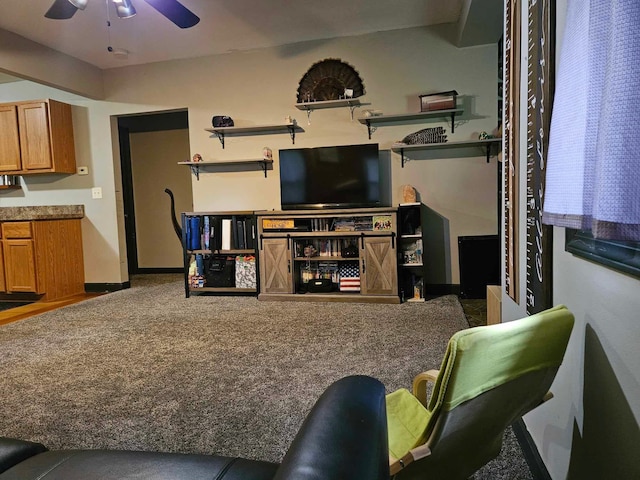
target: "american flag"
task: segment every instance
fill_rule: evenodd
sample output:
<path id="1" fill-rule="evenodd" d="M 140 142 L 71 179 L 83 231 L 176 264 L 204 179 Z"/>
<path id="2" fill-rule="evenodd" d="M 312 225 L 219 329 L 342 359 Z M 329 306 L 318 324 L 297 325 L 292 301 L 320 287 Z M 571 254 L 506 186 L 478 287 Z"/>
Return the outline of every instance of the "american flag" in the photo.
<path id="1" fill-rule="evenodd" d="M 349 262 L 341 265 L 339 270 L 340 276 L 340 281 L 339 285 L 340 291 L 347 292 L 360 292 L 359 263 L 353 263 Z"/>

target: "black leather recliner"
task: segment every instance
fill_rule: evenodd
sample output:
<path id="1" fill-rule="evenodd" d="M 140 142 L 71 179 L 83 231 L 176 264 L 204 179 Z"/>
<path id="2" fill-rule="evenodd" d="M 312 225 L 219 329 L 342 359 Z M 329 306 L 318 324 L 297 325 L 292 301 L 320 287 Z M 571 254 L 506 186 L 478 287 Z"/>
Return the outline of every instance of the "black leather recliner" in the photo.
<path id="1" fill-rule="evenodd" d="M 42 444 L 0 437 L 0 480 L 120 480 L 125 479 L 148 480 L 336 480 L 380 480 L 389 478 L 387 430 L 384 387 L 378 380 L 364 376 L 349 376 L 335 382 L 320 397 L 306 419 L 280 464 L 236 458 L 208 455 L 128 451 L 94 450 L 69 450 L 49 451 Z"/>

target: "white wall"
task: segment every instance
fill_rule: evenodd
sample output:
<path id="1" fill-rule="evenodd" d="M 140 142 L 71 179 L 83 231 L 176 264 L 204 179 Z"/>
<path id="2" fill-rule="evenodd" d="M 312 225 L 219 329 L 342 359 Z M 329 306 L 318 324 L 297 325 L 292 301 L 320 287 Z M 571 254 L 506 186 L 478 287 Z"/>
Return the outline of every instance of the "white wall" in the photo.
<path id="1" fill-rule="evenodd" d="M 121 104 L 91 100 L 27 81 L 0 84 L 0 102 L 6 102 L 45 98 L 52 98 L 72 105 L 77 165 L 89 167 L 89 175 L 34 175 L 22 177 L 22 190 L 0 193 L 0 206 L 28 206 L 85 204 L 85 217 L 82 222 L 85 275 L 85 283 L 120 283 L 128 281 L 119 150 L 117 136 L 117 126 L 113 115 L 166 110 L 174 107 L 163 105 Z M 103 198 L 98 200 L 91 199 L 91 187 L 102 187 Z"/>
<path id="2" fill-rule="evenodd" d="M 263 146 L 270 146 L 276 153 L 274 167 L 266 180 L 261 171 L 202 174 L 199 182 L 192 178 L 194 210 L 279 209 L 278 149 L 293 147 L 288 134 L 227 137 L 225 150 L 205 129 L 210 126 L 212 114 L 231 115 L 238 126 L 280 123 L 289 114 L 306 130 L 296 136 L 296 147 L 369 142 L 365 125 L 350 119 L 348 108 L 315 111 L 308 126 L 305 112 L 295 109 L 297 84 L 312 64 L 327 58 L 340 58 L 358 71 L 365 84 L 368 107 L 390 114 L 419 111 L 418 94 L 455 89 L 461 95 L 465 110 L 453 136 L 448 126 L 449 141 L 475 139 L 479 131 L 492 131 L 497 123 L 497 45 L 457 49 L 445 40 L 446 30 L 441 26 L 429 29 L 417 28 L 200 58 L 105 70 L 105 101 L 86 100 L 33 84 L 0 86 L 0 101 L 50 97 L 75 104 L 76 147 L 79 165 L 88 165 L 93 173 L 89 178 L 73 176 L 42 185 L 47 194 L 36 195 L 30 187 L 23 195 L 1 196 L 2 205 L 31 205 L 57 203 L 86 203 L 87 215 L 84 237 L 86 282 L 109 283 L 127 280 L 122 217 L 119 157 L 112 115 L 187 108 L 189 113 L 191 155 L 198 152 L 208 161 L 259 158 Z M 447 283 L 459 283 L 457 244 L 457 235 L 479 235 L 496 233 L 496 161 L 487 164 L 483 152 L 478 150 L 475 157 L 443 160 L 411 160 L 402 170 L 398 155 L 392 154 L 392 174 L 393 204 L 400 202 L 402 185 L 408 182 L 417 188 L 424 202 L 447 221 L 450 251 L 437 253 L 451 257 Z M 387 126 L 378 129 L 371 139 L 385 149 L 406 135 L 428 126 L 446 125 L 446 118 L 431 123 Z M 102 186 L 106 198 L 99 201 L 90 199 L 90 186 Z"/>
<path id="3" fill-rule="evenodd" d="M 262 147 L 271 146 L 275 155 L 274 169 L 265 180 L 263 172 L 208 172 L 193 183 L 194 207 L 199 210 L 260 209 L 280 209 L 277 150 L 294 147 L 288 135 L 227 136 L 224 150 L 219 141 L 203 129 L 210 127 L 213 114 L 229 114 L 238 126 L 281 123 L 287 114 L 296 119 L 305 132 L 296 134 L 295 147 L 375 142 L 384 150 L 407 134 L 429 126 L 446 125 L 446 119 L 437 119 L 434 123 L 382 126 L 368 139 L 365 126 L 351 119 L 347 109 L 318 110 L 311 114 L 309 126 L 306 113 L 295 108 L 297 84 L 311 65 L 325 58 L 339 58 L 353 66 L 363 79 L 367 94 L 361 100 L 371 104 L 365 107 L 392 113 L 419 111 L 418 94 L 455 89 L 463 96 L 466 110 L 453 135 L 448 127 L 450 141 L 477 138 L 478 131 L 492 131 L 497 123 L 497 45 L 458 50 L 443 39 L 441 29 L 412 29 L 317 42 L 197 59 L 111 70 L 105 72 L 107 99 L 152 103 L 161 95 L 189 108 L 191 154 L 200 153 L 206 161 L 260 158 Z M 411 161 L 402 170 L 397 154 L 392 157 L 393 204 L 400 202 L 400 186 L 405 183 L 413 184 L 421 194 L 424 202 L 449 220 L 452 265 L 449 283 L 458 283 L 457 254 L 457 235 L 497 234 L 496 209 L 496 164 L 494 158 L 488 165 L 479 149 L 473 158 Z"/>
<path id="4" fill-rule="evenodd" d="M 552 400 L 525 416 L 525 422 L 553 479 L 578 478 L 637 478 L 640 474 L 640 460 L 637 455 L 637 447 L 640 436 L 638 425 L 640 414 L 640 356 L 637 351 L 640 340 L 640 280 L 579 258 L 564 251 L 565 230 L 561 228 L 553 228 L 553 303 L 566 305 L 575 315 L 576 321 L 563 364 L 551 389 L 555 396 Z M 520 147 L 520 262 L 519 289 L 521 303 L 516 305 L 503 291 L 502 314 L 506 321 L 525 316 L 526 259 L 524 241 L 525 237 L 526 165 L 526 141 L 523 137 Z M 557 3 L 557 49 L 561 47 L 565 13 L 567 0 L 562 0 Z M 526 20 L 523 35 L 523 54 L 526 54 Z M 526 116 L 521 117 L 521 131 L 526 131 Z M 526 91 L 523 86 L 522 105 L 526 105 Z M 526 77 L 526 57 L 523 56 L 522 67 Z M 527 19 L 525 2 L 522 18 Z"/>
<path id="5" fill-rule="evenodd" d="M 102 98 L 103 94 L 102 71 L 94 66 L 5 30 L 0 29 L 0 71 L 9 74 L 28 80 L 38 81 L 42 84 L 57 88 L 64 87 L 65 91 L 97 99 Z"/>
<path id="6" fill-rule="evenodd" d="M 90 167 L 88 176 L 68 175 L 40 175 L 22 176 L 22 190 L 14 190 L 0 194 L 0 206 L 28 206 L 85 204 L 85 217 L 82 221 L 83 245 L 85 264 L 85 281 L 89 283 L 121 282 L 121 273 L 120 262 L 124 260 L 126 268 L 126 257 L 121 260 L 118 237 L 117 218 L 115 206 L 114 169 L 111 154 L 113 145 L 108 115 L 101 115 L 100 103 L 74 95 L 27 81 L 23 81 L 0 85 L 0 101 L 5 102 L 46 98 L 53 98 L 73 105 L 72 109 L 77 165 Z M 94 185 L 102 187 L 104 199 L 99 200 L 91 200 L 91 189 Z M 96 152 L 105 152 L 109 154 L 108 160 L 99 161 Z"/>
<path id="7" fill-rule="evenodd" d="M 174 194 L 177 212 L 190 211 L 192 207 L 190 172 L 184 167 L 177 164 L 178 159 L 186 162 L 189 158 L 188 129 L 182 129 L 134 133 L 130 134 L 131 161 L 134 193 L 137 251 L 139 268 L 154 268 L 183 267 L 183 257 L 181 245 L 174 231 L 170 218 L 170 201 L 163 189 L 170 188 Z"/>

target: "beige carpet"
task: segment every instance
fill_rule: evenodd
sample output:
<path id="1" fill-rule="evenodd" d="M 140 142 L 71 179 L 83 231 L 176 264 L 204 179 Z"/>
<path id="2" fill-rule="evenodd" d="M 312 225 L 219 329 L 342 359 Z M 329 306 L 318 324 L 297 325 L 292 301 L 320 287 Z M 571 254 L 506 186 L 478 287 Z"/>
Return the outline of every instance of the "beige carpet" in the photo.
<path id="1" fill-rule="evenodd" d="M 99 297 L 0 328 L 0 391 L 0 435 L 40 441 L 52 448 L 110 448 L 209 453 L 279 461 L 314 401 L 329 384 L 345 375 L 364 374 L 380 379 L 389 391 L 409 386 L 416 372 L 439 367 L 448 339 L 455 332 L 468 326 L 456 296 L 445 296 L 420 304 L 384 305 L 258 302 L 254 297 L 195 296 L 185 300 L 181 276 L 148 276 L 132 282 L 133 288 Z M 516 455 L 517 471 L 524 472 L 521 455 Z M 489 478 L 530 478 L 521 475 Z"/>

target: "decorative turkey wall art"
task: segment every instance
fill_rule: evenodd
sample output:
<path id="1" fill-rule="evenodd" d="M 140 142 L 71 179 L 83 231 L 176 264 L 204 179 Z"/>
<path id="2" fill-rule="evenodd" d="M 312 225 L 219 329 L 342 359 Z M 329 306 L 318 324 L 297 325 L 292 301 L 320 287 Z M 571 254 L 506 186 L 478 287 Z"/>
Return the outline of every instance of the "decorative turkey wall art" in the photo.
<path id="1" fill-rule="evenodd" d="M 362 96 L 365 92 L 364 85 L 358 73 L 353 67 L 339 59 L 334 59 L 330 58 L 318 62 L 312 65 L 299 82 L 299 86 L 297 92 L 297 103 L 301 103 L 317 101 L 336 100 L 343 98 L 356 98 Z"/>

